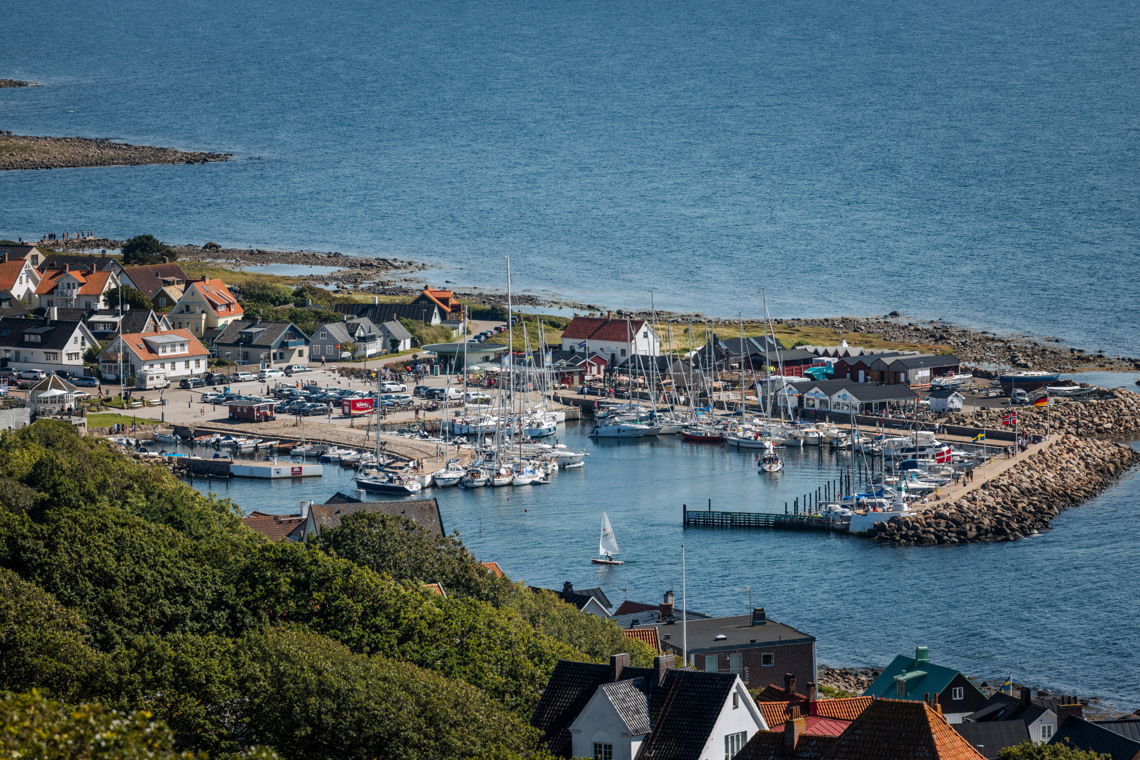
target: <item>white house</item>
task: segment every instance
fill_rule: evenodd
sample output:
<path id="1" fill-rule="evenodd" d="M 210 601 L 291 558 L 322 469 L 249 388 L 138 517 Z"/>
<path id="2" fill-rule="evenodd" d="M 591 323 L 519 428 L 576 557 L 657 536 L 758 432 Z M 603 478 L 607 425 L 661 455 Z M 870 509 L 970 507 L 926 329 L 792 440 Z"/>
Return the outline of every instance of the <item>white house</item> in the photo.
<path id="1" fill-rule="evenodd" d="M 6 360 L 8 366 L 14 369 L 40 369 L 47 373 L 65 371 L 78 375 L 84 374 L 84 352 L 97 342 L 82 322 L 47 319 L 27 319 L 15 317 L 5 317 L 0 320 L 0 359 Z"/>
<path id="2" fill-rule="evenodd" d="M 631 668 L 627 654 L 612 655 L 609 666 L 561 661 L 556 667 L 531 721 L 542 732 L 549 751 L 560 756 L 633 760 L 639 757 L 683 757 L 698 760 L 720 760 L 734 756 L 757 731 L 768 729 L 762 714 L 738 675 L 674 669 L 672 654 L 656 657 L 653 668 Z M 584 706 L 577 695 L 590 694 Z"/>
<path id="3" fill-rule="evenodd" d="M 163 372 L 169 379 L 205 373 L 210 353 L 188 328 L 169 331 L 125 334 L 115 338 L 99 356 L 100 370 L 104 377 L 118 377 L 120 364 L 120 351 L 124 376 L 140 375 L 147 371 L 153 374 Z"/>
<path id="4" fill-rule="evenodd" d="M 610 366 L 615 366 L 634 355 L 660 357 L 660 343 L 651 324 L 643 320 L 575 316 L 564 330 L 561 339 L 561 350 L 568 351 L 595 352 L 607 358 Z"/>
<path id="5" fill-rule="evenodd" d="M 34 306 L 36 302 L 36 290 L 41 279 L 41 275 L 32 263 L 33 257 L 8 259 L 5 253 L 5 258 L 0 264 L 0 308 L 11 308 L 19 304 L 26 306 Z"/>
<path id="6" fill-rule="evenodd" d="M 36 293 L 39 306 L 90 310 L 105 309 L 108 305 L 105 297 L 107 292 L 119 286 L 120 282 L 115 271 L 108 269 L 85 272 L 66 265 L 61 269 L 45 269 L 37 286 Z"/>
<path id="7" fill-rule="evenodd" d="M 963 407 L 965 399 L 964 395 L 957 391 L 952 389 L 936 389 L 929 392 L 927 395 L 930 410 L 934 412 L 941 412 L 960 411 Z"/>

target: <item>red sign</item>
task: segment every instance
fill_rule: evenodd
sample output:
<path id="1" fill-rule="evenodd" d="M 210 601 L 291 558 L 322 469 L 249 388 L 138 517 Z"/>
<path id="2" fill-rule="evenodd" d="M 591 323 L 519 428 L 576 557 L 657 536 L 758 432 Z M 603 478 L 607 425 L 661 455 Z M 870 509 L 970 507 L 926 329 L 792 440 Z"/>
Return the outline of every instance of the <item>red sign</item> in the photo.
<path id="1" fill-rule="evenodd" d="M 371 414 L 374 408 L 374 399 L 370 398 L 360 398 L 356 399 L 346 399 L 342 400 L 342 413 L 347 416 L 355 416 Z"/>
<path id="2" fill-rule="evenodd" d="M 1015 425 L 1017 422 L 1017 414 L 1014 412 L 1008 412 L 1003 415 L 1002 420 L 1002 424 L 1007 426 L 1011 425 Z"/>
<path id="3" fill-rule="evenodd" d="M 291 475 L 298 476 L 302 475 L 302 466 L 291 466 Z"/>

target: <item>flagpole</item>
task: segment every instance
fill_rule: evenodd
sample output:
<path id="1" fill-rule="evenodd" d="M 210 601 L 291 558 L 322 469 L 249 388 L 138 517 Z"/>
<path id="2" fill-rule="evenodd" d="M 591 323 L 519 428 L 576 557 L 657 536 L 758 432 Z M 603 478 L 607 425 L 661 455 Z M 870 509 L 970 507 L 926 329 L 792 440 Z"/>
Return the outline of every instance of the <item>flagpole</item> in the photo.
<path id="1" fill-rule="evenodd" d="M 687 636 L 687 596 L 686 573 L 685 547 L 683 543 L 681 546 L 682 554 L 682 639 L 683 661 L 682 667 L 688 667 Z"/>

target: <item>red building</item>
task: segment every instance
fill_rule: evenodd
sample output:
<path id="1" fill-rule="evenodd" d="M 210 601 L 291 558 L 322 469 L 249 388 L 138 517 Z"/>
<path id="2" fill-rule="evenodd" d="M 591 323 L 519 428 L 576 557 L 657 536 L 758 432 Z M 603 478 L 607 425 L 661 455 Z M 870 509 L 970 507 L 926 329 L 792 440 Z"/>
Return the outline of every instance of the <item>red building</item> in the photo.
<path id="1" fill-rule="evenodd" d="M 268 401 L 255 402 L 249 401 L 237 401 L 228 403 L 229 419 L 237 421 L 254 422 L 270 421 L 275 419 L 276 402 Z"/>

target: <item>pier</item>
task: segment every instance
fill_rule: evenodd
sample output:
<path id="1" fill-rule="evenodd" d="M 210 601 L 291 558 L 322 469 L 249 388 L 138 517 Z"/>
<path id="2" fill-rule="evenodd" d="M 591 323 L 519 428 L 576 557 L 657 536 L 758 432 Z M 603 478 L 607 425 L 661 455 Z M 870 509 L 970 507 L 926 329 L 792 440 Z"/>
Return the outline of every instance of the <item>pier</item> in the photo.
<path id="1" fill-rule="evenodd" d="M 689 510 L 687 505 L 683 505 L 683 527 L 765 529 L 835 532 L 847 532 L 847 524 L 845 520 L 819 515 L 723 511 L 705 510 Z"/>

